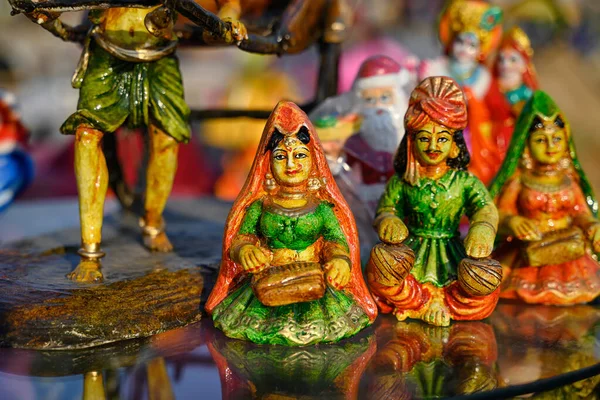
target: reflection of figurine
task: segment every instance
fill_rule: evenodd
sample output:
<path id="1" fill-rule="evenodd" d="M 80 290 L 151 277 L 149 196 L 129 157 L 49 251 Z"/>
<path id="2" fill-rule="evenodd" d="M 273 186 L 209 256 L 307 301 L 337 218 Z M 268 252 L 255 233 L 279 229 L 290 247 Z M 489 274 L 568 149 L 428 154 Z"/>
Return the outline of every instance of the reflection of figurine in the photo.
<path id="1" fill-rule="evenodd" d="M 432 327 L 417 322 L 397 323 L 394 327 L 386 320 L 381 320 L 377 328 L 378 350 L 368 366 L 364 381 L 368 382 L 365 386 L 365 392 L 360 394 L 360 398 L 375 399 L 389 398 L 394 399 L 435 398 L 493 390 L 497 385 L 496 361 L 498 356 L 496 340 L 492 326 L 483 322 L 456 322 L 450 328 Z M 382 333 L 392 331 L 391 339 L 382 341 Z"/>
<path id="2" fill-rule="evenodd" d="M 576 305 L 569 307 L 542 306 L 540 305 L 524 307 L 515 303 L 500 303 L 490 318 L 498 339 L 498 347 L 502 349 L 498 358 L 498 377 L 502 386 L 512 386 L 549 378 L 596 365 L 598 361 L 596 332 L 600 317 L 600 311 L 596 307 L 584 305 Z M 530 398 L 537 399 L 586 399 L 597 398 L 591 393 L 600 382 L 600 375 L 586 380 L 577 382 L 573 385 L 567 385 L 553 391 L 535 394 Z"/>
<path id="3" fill-rule="evenodd" d="M 600 294 L 600 266 L 591 253 L 600 251 L 600 222 L 593 216 L 597 211 L 597 200 L 576 156 L 572 134 L 568 122 L 552 99 L 544 92 L 536 91 L 524 108 L 516 124 L 515 131 L 506 159 L 491 187 L 492 195 L 497 196 L 496 201 L 501 214 L 500 232 L 506 241 L 497 249 L 497 256 L 506 272 L 502 297 L 515 298 L 530 303 L 559 304 L 563 305 L 590 301 Z"/>
<path id="4" fill-rule="evenodd" d="M 363 62 L 353 85 L 352 91 L 358 103 L 355 110 L 362 118 L 360 130 L 357 134 L 348 139 L 344 149 L 348 157 L 348 164 L 361 175 L 359 190 L 364 201 L 374 215 L 378 200 L 382 193 L 388 180 L 393 174 L 393 159 L 394 153 L 404 135 L 404 130 L 402 119 L 408 105 L 408 89 L 414 85 L 410 78 L 410 73 L 389 57 L 385 56 L 374 56 Z"/>
<path id="5" fill-rule="evenodd" d="M 538 87 L 537 76 L 534 66 L 532 62 L 533 52 L 529 39 L 524 31 L 517 27 L 513 27 L 503 38 L 496 63 L 494 73 L 497 77 L 499 86 L 512 108 L 514 116 L 518 116 L 523 106 Z M 508 142 L 504 145 L 508 146 Z"/>
<path id="6" fill-rule="evenodd" d="M 481 181 L 466 171 L 470 159 L 461 133 L 467 123 L 467 110 L 464 94 L 453 79 L 445 77 L 430 77 L 421 82 L 413 92 L 405 118 L 406 135 L 401 144 L 395 160 L 396 175 L 391 178 L 379 204 L 375 225 L 381 242 L 373 249 L 367 269 L 367 278 L 382 312 L 394 312 L 398 319 L 417 318 L 435 325 L 448 326 L 451 320 L 473 320 L 485 318 L 493 311 L 498 299 L 498 287 L 501 277 L 500 267 L 492 260 L 473 260 L 464 257 L 485 258 L 491 253 L 496 232 L 498 214 L 489 194 Z M 463 244 L 458 231 L 460 219 L 466 214 L 470 220 L 469 232 Z"/>
<path id="7" fill-rule="evenodd" d="M 502 13 L 499 8 L 478 0 L 450 0 L 440 19 L 439 32 L 440 39 L 446 50 L 447 57 L 423 63 L 421 74 L 423 77 L 437 75 L 451 76 L 459 83 L 465 92 L 469 106 L 469 116 L 467 138 L 470 144 L 471 162 L 469 170 L 487 184 L 494 176 L 503 158 L 501 143 L 509 142 L 512 129 L 510 108 L 491 73 L 485 64 L 500 42 L 502 29 L 501 25 Z"/>
<path id="8" fill-rule="evenodd" d="M 31 182 L 33 177 L 33 163 L 30 157 L 25 150 L 28 134 L 14 109 L 15 103 L 15 99 L 13 95 L 7 92 L 0 90 L 0 211 L 5 210 L 13 201 Z"/>
<path id="9" fill-rule="evenodd" d="M 337 344 L 314 346 L 301 348 L 276 346 L 260 346 L 252 343 L 229 339 L 210 327 L 207 330 L 207 346 L 218 369 L 221 380 L 222 396 L 223 400 L 233 400 L 250 398 L 257 399 L 348 399 L 356 399 L 360 381 L 366 366 L 376 350 L 376 342 L 373 336 L 362 336 Z"/>
<path id="10" fill-rule="evenodd" d="M 240 117 L 233 119 L 217 119 L 206 121 L 202 127 L 202 135 L 205 142 L 210 146 L 226 150 L 227 154 L 223 159 L 223 172 L 215 184 L 214 190 L 216 196 L 222 199 L 233 201 L 237 197 L 251 167 L 265 122 L 261 119 Z M 296 100 L 300 95 L 295 83 L 289 75 L 273 67 L 266 64 L 267 58 L 255 55 L 251 59 L 241 75 L 230 82 L 221 103 L 232 109 L 247 109 L 254 110 L 267 109 L 281 99 Z"/>
<path id="11" fill-rule="evenodd" d="M 355 223 L 347 205 L 334 183 L 318 138 L 306 115 L 293 103 L 280 101 L 267 122 L 251 172 L 227 220 L 220 273 L 205 309 L 212 314 L 215 325 L 230 337 L 250 340 L 259 343 L 298 345 L 336 341 L 354 334 L 372 322 L 376 315 L 376 307 L 362 279 Z"/>

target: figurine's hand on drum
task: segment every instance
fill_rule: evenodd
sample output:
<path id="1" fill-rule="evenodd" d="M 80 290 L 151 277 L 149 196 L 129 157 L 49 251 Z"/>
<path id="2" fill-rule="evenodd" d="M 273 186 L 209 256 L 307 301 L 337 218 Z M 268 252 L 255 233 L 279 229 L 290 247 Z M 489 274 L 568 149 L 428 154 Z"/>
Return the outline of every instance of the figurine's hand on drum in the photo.
<path id="1" fill-rule="evenodd" d="M 340 290 L 344 288 L 348 283 L 350 279 L 350 266 L 346 260 L 339 258 L 334 258 L 323 265 L 328 285 L 332 286 L 335 289 Z"/>
<path id="2" fill-rule="evenodd" d="M 246 272 L 251 273 L 257 273 L 261 271 L 268 266 L 269 261 L 267 257 L 263 251 L 259 248 L 257 246 L 248 244 L 242 247 L 239 252 L 239 259 L 242 266 Z"/>
<path id="3" fill-rule="evenodd" d="M 390 244 L 400 244 L 407 238 L 408 234 L 408 229 L 404 223 L 401 219 L 395 216 L 389 216 L 380 221 L 378 228 L 378 235 L 380 240 L 385 243 Z"/>
<path id="4" fill-rule="evenodd" d="M 492 253 L 496 232 L 493 226 L 487 223 L 485 224 L 475 224 L 471 226 L 464 242 L 466 252 L 469 257 L 477 259 L 488 257 Z"/>
<path id="5" fill-rule="evenodd" d="M 509 219 L 508 225 L 510 229 L 513 233 L 519 240 L 528 241 L 532 241 L 541 240 L 542 236 L 537 225 L 535 221 L 524 217 L 518 216 L 514 216 Z"/>
<path id="6" fill-rule="evenodd" d="M 596 222 L 589 226 L 586 233 L 587 233 L 588 237 L 592 242 L 593 249 L 595 253 L 599 253 L 600 251 L 600 222 Z"/>

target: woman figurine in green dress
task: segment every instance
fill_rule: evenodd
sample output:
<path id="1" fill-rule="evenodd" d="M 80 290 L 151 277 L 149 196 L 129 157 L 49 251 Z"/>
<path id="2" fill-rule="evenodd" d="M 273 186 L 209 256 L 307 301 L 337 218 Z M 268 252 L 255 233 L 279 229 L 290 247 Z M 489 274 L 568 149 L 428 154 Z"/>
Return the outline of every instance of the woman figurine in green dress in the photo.
<path id="1" fill-rule="evenodd" d="M 372 322 L 376 316 L 376 306 L 363 281 L 360 264 L 356 226 L 348 206 L 334 182 L 317 135 L 306 114 L 291 102 L 279 102 L 267 122 L 255 160 L 247 180 L 229 215 L 226 226 L 221 267 L 217 282 L 206 304 L 206 311 L 212 315 L 215 325 L 229 337 L 248 340 L 263 344 L 304 345 L 322 342 L 334 342 L 354 334 Z"/>
<path id="2" fill-rule="evenodd" d="M 487 259 L 492 251 L 498 220 L 498 213 L 490 195 L 481 181 L 466 170 L 470 158 L 461 132 L 467 126 L 467 108 L 464 94 L 455 81 L 447 77 L 430 77 L 421 82 L 412 93 L 405 117 L 406 134 L 397 153 L 395 163 L 396 174 L 391 178 L 380 201 L 374 225 L 382 242 L 373 248 L 367 268 L 367 279 L 382 312 L 393 312 L 399 320 L 414 318 L 439 326 L 448 326 L 451 320 L 475 320 L 485 318 L 493 311 L 499 296 L 497 288 L 501 279 L 501 269 L 497 262 Z M 470 219 L 469 233 L 464 241 L 459 238 L 459 223 L 465 213 Z"/>

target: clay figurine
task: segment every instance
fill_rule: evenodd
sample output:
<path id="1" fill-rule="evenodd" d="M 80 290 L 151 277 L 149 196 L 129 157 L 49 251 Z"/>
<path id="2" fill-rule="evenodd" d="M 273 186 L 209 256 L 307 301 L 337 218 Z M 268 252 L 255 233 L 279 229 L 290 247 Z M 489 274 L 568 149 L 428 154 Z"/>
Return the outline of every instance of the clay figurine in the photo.
<path id="1" fill-rule="evenodd" d="M 34 166 L 33 161 L 27 152 L 26 147 L 28 136 L 28 132 L 22 123 L 16 109 L 16 99 L 13 94 L 0 89 L 0 212 L 6 210 L 19 195 L 29 186 L 33 179 L 34 171 Z"/>
<path id="2" fill-rule="evenodd" d="M 183 86 L 176 56 L 177 38 L 173 30 L 177 14 L 163 5 L 149 8 L 110 7 L 105 9 L 93 9 L 88 14 L 93 26 L 89 31 L 78 67 L 72 81 L 73 87 L 81 90 L 77 109 L 61 127 L 61 133 L 75 136 L 75 172 L 78 188 L 82 243 L 80 251 L 81 261 L 69 277 L 75 281 L 90 282 L 102 280 L 99 261 L 104 255 L 101 246 L 104 202 L 108 185 L 108 171 L 102 145 L 103 137 L 114 132 L 123 124 L 133 127 L 148 127 L 149 156 L 146 174 L 146 189 L 143 215 L 140 224 L 144 244 L 151 250 L 165 252 L 173 250 L 165 231 L 165 225 L 162 214 L 171 190 L 177 166 L 178 144 L 190 141 L 188 118 L 190 111 L 184 100 Z M 60 14 L 36 11 L 28 16 L 56 35 L 66 31 L 59 19 Z"/>
<path id="3" fill-rule="evenodd" d="M 532 62 L 533 52 L 529 38 L 523 30 L 516 26 L 506 33 L 500 45 L 499 52 L 494 68 L 494 73 L 497 78 L 500 89 L 504 94 L 512 109 L 515 119 L 519 115 L 521 110 L 526 102 L 532 96 L 533 92 L 539 88 L 536 71 Z"/>
<path id="4" fill-rule="evenodd" d="M 292 102 L 280 102 L 273 111 L 267 123 L 249 176 L 227 219 L 220 271 L 216 284 L 206 304 L 206 311 L 212 315 L 215 326 L 223 331 L 228 337 L 248 340 L 261 344 L 303 345 L 324 342 L 334 342 L 353 335 L 371 323 L 376 316 L 376 306 L 362 278 L 355 223 L 349 208 L 334 182 L 317 135 L 306 114 Z"/>
<path id="5" fill-rule="evenodd" d="M 599 207 L 591 186 L 578 160 L 570 127 L 567 119 L 552 99 L 545 92 L 536 91 L 524 107 L 516 124 L 514 134 L 505 161 L 490 188 L 500 212 L 500 235 L 502 242 L 494 254 L 502 264 L 505 275 L 501 297 L 517 299 L 529 303 L 565 305 L 591 301 L 600 294 L 600 265 L 592 253 L 600 251 L 600 221 L 595 217 Z"/>
<path id="6" fill-rule="evenodd" d="M 409 89 L 417 82 L 412 82 L 410 73 L 396 62 L 387 56 L 380 55 L 369 58 L 362 63 L 351 90 L 358 100 L 356 111 L 362 119 L 359 132 L 348 139 L 345 144 L 344 150 L 347 155 L 347 163 L 361 176 L 358 190 L 363 200 L 373 215 L 377 207 L 377 203 L 389 178 L 393 175 L 393 161 L 394 153 L 404 135 L 404 130 L 402 119 L 408 104 Z"/>
<path id="7" fill-rule="evenodd" d="M 478 0 L 450 0 L 441 15 L 439 25 L 439 38 L 445 49 L 446 56 L 432 61 L 424 61 L 421 66 L 420 77 L 443 75 L 453 77 L 464 90 L 469 106 L 468 127 L 465 133 L 471 156 L 470 171 L 487 184 L 492 180 L 503 159 L 504 155 L 502 151 L 510 140 L 512 132 L 512 117 L 509 105 L 500 91 L 497 82 L 486 65 L 490 56 L 497 50 L 502 34 L 502 12 L 500 8 Z"/>
<path id="8" fill-rule="evenodd" d="M 406 134 L 398 150 L 394 164 L 396 173 L 390 180 L 380 201 L 374 225 L 382 242 L 374 247 L 366 270 L 368 282 L 381 311 L 385 313 L 393 312 L 399 320 L 415 318 L 437 326 L 448 326 L 451 320 L 477 320 L 489 316 L 498 301 L 502 272 L 498 262 L 486 258 L 491 254 L 498 224 L 498 213 L 490 195 L 481 181 L 467 171 L 469 156 L 462 134 L 467 124 L 467 105 L 463 92 L 453 79 L 446 77 L 430 77 L 422 81 L 412 93 L 405 119 Z M 470 219 L 469 230 L 464 242 L 460 239 L 458 227 L 463 214 Z"/>

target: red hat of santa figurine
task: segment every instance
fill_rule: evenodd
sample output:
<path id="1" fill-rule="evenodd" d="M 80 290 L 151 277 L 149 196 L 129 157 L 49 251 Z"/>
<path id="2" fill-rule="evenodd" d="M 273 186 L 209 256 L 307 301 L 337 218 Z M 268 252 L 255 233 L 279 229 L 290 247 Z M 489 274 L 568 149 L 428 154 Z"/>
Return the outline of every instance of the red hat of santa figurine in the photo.
<path id="1" fill-rule="evenodd" d="M 353 89 L 359 89 L 375 88 L 398 85 L 401 86 L 407 83 L 409 79 L 409 74 L 407 70 L 390 57 L 382 55 L 376 55 L 365 60 L 361 65 L 353 85 Z"/>

